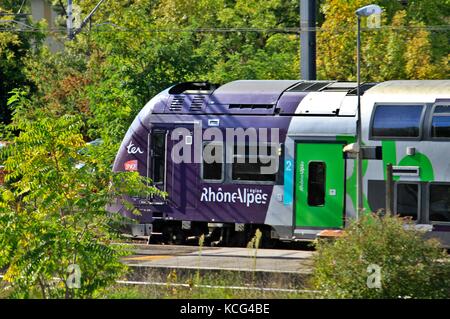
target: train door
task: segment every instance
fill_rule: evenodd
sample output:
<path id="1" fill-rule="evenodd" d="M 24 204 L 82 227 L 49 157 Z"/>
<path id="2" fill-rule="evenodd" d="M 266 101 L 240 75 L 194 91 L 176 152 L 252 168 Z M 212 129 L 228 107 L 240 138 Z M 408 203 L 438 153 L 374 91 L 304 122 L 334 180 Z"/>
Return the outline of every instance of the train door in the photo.
<path id="1" fill-rule="evenodd" d="M 295 206 L 295 224 L 297 228 L 303 227 L 322 228 L 337 228 L 343 226 L 344 203 L 345 197 L 345 163 L 342 149 L 344 145 L 336 143 L 296 143 Z"/>
<path id="2" fill-rule="evenodd" d="M 200 172 L 200 164 L 196 163 L 194 153 L 198 151 L 195 147 L 194 129 L 192 125 L 185 125 L 182 127 L 178 126 L 169 133 L 168 151 L 168 158 L 167 162 L 169 166 L 168 171 L 168 178 L 170 178 L 170 188 L 168 184 L 167 190 L 171 204 L 181 210 L 192 208 L 196 208 L 197 200 L 198 180 Z M 173 141 L 171 135 L 175 135 Z M 182 162 L 179 158 L 183 158 Z"/>
<path id="3" fill-rule="evenodd" d="M 147 164 L 148 162 L 147 172 L 147 176 L 152 180 L 152 184 L 162 191 L 166 191 L 167 179 L 167 145 L 168 135 L 169 131 L 165 129 L 155 128 L 149 133 L 148 140 L 148 148 L 149 150 Z M 163 202 L 163 199 L 158 197 L 159 198 L 152 198 L 152 202 Z"/>

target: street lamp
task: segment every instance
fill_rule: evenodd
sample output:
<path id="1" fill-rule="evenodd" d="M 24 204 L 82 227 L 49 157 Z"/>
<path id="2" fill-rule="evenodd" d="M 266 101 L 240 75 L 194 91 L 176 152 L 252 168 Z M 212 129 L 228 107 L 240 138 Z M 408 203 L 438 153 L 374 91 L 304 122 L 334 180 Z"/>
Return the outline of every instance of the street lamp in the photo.
<path id="1" fill-rule="evenodd" d="M 359 216 L 359 212 L 363 210 L 363 194 L 362 171 L 362 159 L 363 155 L 362 150 L 362 141 L 361 118 L 360 86 L 360 37 L 361 17 L 366 17 L 370 16 L 374 14 L 381 14 L 382 10 L 378 5 L 367 5 L 356 10 L 357 22 L 357 114 L 357 123 L 356 127 L 357 141 L 356 141 L 358 151 L 357 154 L 357 200 L 356 219 L 358 220 Z"/>

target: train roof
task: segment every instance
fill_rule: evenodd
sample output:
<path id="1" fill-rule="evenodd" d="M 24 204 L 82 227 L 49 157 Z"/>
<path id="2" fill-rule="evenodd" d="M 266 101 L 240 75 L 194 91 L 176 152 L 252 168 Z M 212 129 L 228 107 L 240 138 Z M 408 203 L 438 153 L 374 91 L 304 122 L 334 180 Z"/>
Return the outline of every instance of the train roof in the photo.
<path id="1" fill-rule="evenodd" d="M 217 103 L 224 104 L 276 104 L 281 94 L 285 91 L 299 82 L 298 80 L 239 80 L 230 82 L 221 86 L 214 91 L 211 98 Z"/>
<path id="2" fill-rule="evenodd" d="M 368 90 L 367 94 L 403 94 L 407 95 L 412 94 L 425 94 L 442 95 L 446 95 L 450 97 L 450 80 L 392 80 L 390 81 L 382 82 Z"/>
<path id="3" fill-rule="evenodd" d="M 281 80 L 237 80 L 225 84 L 221 86 L 204 82 L 193 82 L 181 83 L 173 86 L 167 91 L 169 95 L 164 108 L 154 108 L 154 113 L 184 114 L 189 113 L 226 114 L 250 114 L 254 115 L 287 114 L 294 114 L 300 102 L 307 94 L 312 93 L 326 92 L 337 93 L 341 96 L 356 96 L 357 82 L 319 81 Z M 363 83 L 360 89 L 362 94 L 377 83 Z"/>
<path id="4" fill-rule="evenodd" d="M 323 114 L 347 116 L 354 116 L 356 102 L 357 82 L 321 81 L 284 80 L 238 80 L 221 85 L 211 84 L 207 82 L 188 82 L 175 85 L 160 95 L 160 101 L 153 109 L 153 113 L 176 114 L 247 114 L 255 115 L 294 114 Z M 450 95 L 450 80 L 396 80 L 377 83 L 362 83 L 360 87 L 360 94 L 370 99 L 379 100 L 392 99 L 392 101 L 403 100 L 407 101 L 417 99 L 417 102 L 439 99 L 448 99 Z M 308 101 L 302 101 L 307 96 Z"/>

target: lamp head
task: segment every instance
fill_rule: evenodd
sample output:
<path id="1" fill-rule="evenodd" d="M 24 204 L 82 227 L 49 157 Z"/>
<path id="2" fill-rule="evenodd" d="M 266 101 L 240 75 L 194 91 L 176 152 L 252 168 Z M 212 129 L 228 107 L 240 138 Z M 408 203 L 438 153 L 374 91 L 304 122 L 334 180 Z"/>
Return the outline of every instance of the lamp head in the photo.
<path id="1" fill-rule="evenodd" d="M 378 5 L 369 5 L 362 7 L 355 11 L 356 15 L 362 17 L 366 17 L 375 14 L 381 14 L 382 10 Z"/>

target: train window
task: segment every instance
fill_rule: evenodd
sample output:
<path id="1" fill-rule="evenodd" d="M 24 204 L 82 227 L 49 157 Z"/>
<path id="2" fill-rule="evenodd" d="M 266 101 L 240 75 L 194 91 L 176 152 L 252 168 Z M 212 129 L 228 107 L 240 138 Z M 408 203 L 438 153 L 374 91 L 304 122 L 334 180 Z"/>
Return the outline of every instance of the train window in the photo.
<path id="1" fill-rule="evenodd" d="M 412 217 L 413 220 L 416 220 L 418 216 L 418 206 L 419 202 L 418 200 L 419 184 L 398 183 L 397 186 L 397 208 L 396 210 L 398 215 L 402 217 Z"/>
<path id="2" fill-rule="evenodd" d="M 204 143 L 203 149 L 202 178 L 205 180 L 223 180 L 223 163 L 224 153 L 222 144 L 214 143 Z"/>
<path id="3" fill-rule="evenodd" d="M 151 146 L 152 152 L 151 156 L 152 162 L 152 179 L 153 183 L 158 184 L 164 183 L 165 173 L 165 160 L 166 140 L 166 136 L 165 132 L 153 132 L 151 135 Z"/>
<path id="4" fill-rule="evenodd" d="M 371 133 L 372 137 L 379 138 L 397 137 L 404 138 L 416 138 L 420 136 L 420 127 L 423 110 L 424 109 L 423 105 L 378 105 L 375 110 L 372 125 L 372 129 Z"/>
<path id="5" fill-rule="evenodd" d="M 450 105 L 439 105 L 435 107 L 432 119 L 431 126 L 431 136 L 437 138 L 450 138 Z"/>
<path id="6" fill-rule="evenodd" d="M 323 206 L 325 203 L 325 192 L 326 166 L 324 162 L 309 162 L 308 175 L 308 206 Z"/>
<path id="7" fill-rule="evenodd" d="M 441 222 L 450 222 L 450 184 L 430 184 L 430 201 L 429 205 L 430 209 L 429 216 L 430 221 Z"/>
<path id="8" fill-rule="evenodd" d="M 262 145 L 249 147 L 249 145 L 241 146 L 235 145 L 233 153 L 232 174 L 232 180 L 239 181 L 256 181 L 275 182 L 277 177 L 278 167 L 278 160 L 277 147 L 273 145 L 268 144 L 264 150 Z"/>

